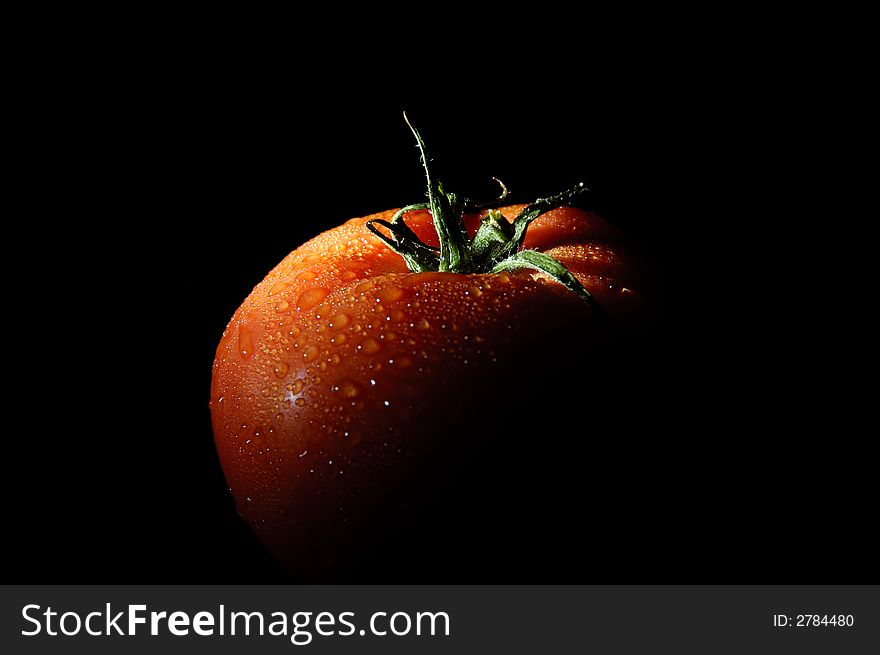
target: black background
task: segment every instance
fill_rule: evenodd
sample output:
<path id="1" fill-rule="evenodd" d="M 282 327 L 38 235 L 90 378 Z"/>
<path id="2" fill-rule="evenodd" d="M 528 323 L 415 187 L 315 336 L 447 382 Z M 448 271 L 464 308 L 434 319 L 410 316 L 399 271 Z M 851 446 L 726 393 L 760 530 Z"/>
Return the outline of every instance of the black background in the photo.
<path id="1" fill-rule="evenodd" d="M 688 505 L 660 509 L 651 526 L 632 526 L 633 550 L 589 566 L 590 550 L 569 577 L 545 579 L 531 567 L 511 571 L 509 580 L 460 579 L 454 582 L 692 582 L 859 581 L 865 566 L 868 489 L 862 445 L 814 403 L 800 372 L 809 368 L 799 335 L 778 320 L 791 300 L 779 294 L 792 280 L 777 242 L 791 221 L 763 181 L 780 149 L 775 110 L 766 95 L 747 84 L 725 58 L 697 64 L 702 49 L 656 40 L 635 51 L 630 40 L 598 44 L 560 38 L 552 55 L 500 53 L 451 68 L 421 60 L 421 46 L 410 42 L 383 61 L 360 61 L 369 48 L 352 48 L 342 69 L 322 61 L 318 53 L 275 47 L 165 53 L 160 44 L 118 63 L 101 50 L 73 63 L 53 58 L 24 132 L 32 145 L 22 167 L 32 204 L 21 220 L 35 229 L 36 257 L 24 273 L 33 310 L 12 316 L 9 349 L 25 358 L 26 417 L 10 434 L 7 542 L 14 548 L 5 577 L 21 582 L 258 582 L 288 580 L 236 515 L 215 455 L 207 405 L 214 348 L 235 308 L 270 268 L 304 240 L 347 219 L 422 199 L 422 172 L 402 111 L 420 128 L 448 185 L 477 194 L 495 192 L 488 178 L 501 177 L 521 202 L 585 179 L 593 191 L 578 202 L 625 229 L 655 268 L 655 298 L 666 319 L 660 341 L 667 355 L 662 415 L 645 419 L 656 458 L 652 485 L 668 483 Z M 636 477 L 621 480 L 610 494 L 655 494 Z M 429 568 L 393 582 L 436 582 Z"/>

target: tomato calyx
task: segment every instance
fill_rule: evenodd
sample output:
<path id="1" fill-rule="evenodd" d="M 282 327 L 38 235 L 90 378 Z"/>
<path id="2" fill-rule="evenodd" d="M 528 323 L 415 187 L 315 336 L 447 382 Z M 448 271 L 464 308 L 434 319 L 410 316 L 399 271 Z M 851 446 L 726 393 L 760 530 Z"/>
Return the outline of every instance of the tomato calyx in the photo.
<path id="1" fill-rule="evenodd" d="M 549 211 L 566 204 L 588 189 L 582 182 L 558 194 L 536 200 L 523 209 L 511 222 L 493 207 L 499 206 L 508 196 L 508 190 L 501 181 L 493 178 L 501 187 L 501 195 L 493 201 L 480 204 L 446 190 L 430 171 L 425 143 L 419 133 L 404 114 L 404 118 L 416 138 L 427 180 L 428 202 L 409 205 L 396 212 L 390 221 L 374 219 L 367 222 L 366 227 L 388 247 L 403 257 L 409 269 L 414 272 L 434 271 L 467 274 L 487 274 L 526 268 L 539 271 L 549 276 L 598 309 L 595 300 L 574 275 L 560 262 L 547 254 L 534 250 L 523 250 L 522 246 L 529 226 L 536 218 Z M 418 210 L 429 210 L 440 242 L 439 248 L 424 244 L 404 221 L 405 214 Z M 469 237 L 464 220 L 464 213 L 489 209 L 473 237 Z"/>

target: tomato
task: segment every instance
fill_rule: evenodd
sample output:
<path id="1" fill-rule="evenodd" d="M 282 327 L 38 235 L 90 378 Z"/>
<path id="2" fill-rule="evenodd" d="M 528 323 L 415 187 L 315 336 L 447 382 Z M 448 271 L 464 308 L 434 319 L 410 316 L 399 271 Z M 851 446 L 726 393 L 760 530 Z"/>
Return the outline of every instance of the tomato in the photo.
<path id="1" fill-rule="evenodd" d="M 641 314 L 643 305 L 635 269 L 621 244 L 622 235 L 599 216 L 563 205 L 537 216 L 512 252 L 541 252 L 566 268 L 576 281 L 565 284 L 534 268 L 515 265 L 474 272 L 423 270 L 387 246 L 397 246 L 412 258 L 438 264 L 450 250 L 438 236 L 434 216 L 444 211 L 441 187 L 434 186 L 431 206 L 403 212 L 394 222 L 395 210 L 350 220 L 295 249 L 256 286 L 232 318 L 217 349 L 211 393 L 212 424 L 222 467 L 240 513 L 270 550 L 294 573 L 306 579 L 380 579 L 375 566 L 398 567 L 440 551 L 448 559 L 464 535 L 498 533 L 528 509 L 511 507 L 486 511 L 486 506 L 529 503 L 542 495 L 527 484 L 537 478 L 525 468 L 539 459 L 530 453 L 544 446 L 504 441 L 511 432 L 556 434 L 581 429 L 584 423 L 561 406 L 583 405 L 595 392 L 575 386 L 584 380 L 584 353 L 595 362 Z M 524 204 L 460 212 L 463 244 L 486 225 L 509 235 Z M 551 394 L 532 393 L 547 378 Z M 561 401 L 555 388 L 566 387 Z"/>

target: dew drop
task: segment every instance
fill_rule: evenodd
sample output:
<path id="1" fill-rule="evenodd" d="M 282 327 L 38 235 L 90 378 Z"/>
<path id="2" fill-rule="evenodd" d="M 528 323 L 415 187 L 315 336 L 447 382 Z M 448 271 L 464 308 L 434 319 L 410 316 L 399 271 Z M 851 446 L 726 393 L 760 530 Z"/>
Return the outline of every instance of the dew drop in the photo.
<path id="1" fill-rule="evenodd" d="M 294 383 L 292 389 L 293 393 L 297 394 L 301 392 L 303 388 L 304 384 L 302 380 L 301 379 L 297 379 Z"/>
<path id="2" fill-rule="evenodd" d="M 396 308 L 391 310 L 390 316 L 392 320 L 399 321 L 405 317 L 405 313 L 401 310 Z"/>
<path id="3" fill-rule="evenodd" d="M 343 380 L 333 387 L 333 391 L 340 393 L 343 398 L 350 399 L 354 399 L 361 395 L 362 389 L 359 384 L 351 380 Z"/>
<path id="4" fill-rule="evenodd" d="M 388 331 L 383 335 L 383 339 L 390 342 L 396 340 L 398 336 L 397 333 L 396 333 L 392 331 Z"/>
<path id="5" fill-rule="evenodd" d="M 428 330 L 431 326 L 430 322 L 425 318 L 421 318 L 415 325 L 416 328 L 420 330 Z"/>
<path id="6" fill-rule="evenodd" d="M 298 275 L 298 278 L 305 281 L 310 281 L 315 279 L 318 275 L 313 271 L 306 271 Z"/>
<path id="7" fill-rule="evenodd" d="M 329 359 L 331 365 L 334 366 L 339 364 L 341 360 L 340 356 L 338 354 L 334 353 L 335 354 L 331 355 L 330 360 Z"/>
<path id="8" fill-rule="evenodd" d="M 272 286 L 269 291 L 269 296 L 273 296 L 282 291 L 288 287 L 288 283 L 282 281 L 278 281 Z"/>
<path id="9" fill-rule="evenodd" d="M 483 293 L 483 292 L 479 287 L 475 286 L 470 286 L 472 287 L 469 287 L 470 294 L 475 297 L 479 297 L 484 294 Z"/>
<path id="10" fill-rule="evenodd" d="M 344 280 L 349 281 L 355 279 L 357 276 L 355 272 L 348 270 L 341 272 L 340 278 Z"/>
<path id="11" fill-rule="evenodd" d="M 367 354 L 373 354 L 377 352 L 382 348 L 379 342 L 372 338 L 367 338 L 358 345 L 357 350 L 360 352 Z"/>
<path id="12" fill-rule="evenodd" d="M 299 407 L 304 407 L 305 405 L 305 400 L 301 397 L 296 399 L 295 404 Z"/>
<path id="13" fill-rule="evenodd" d="M 253 343 L 252 332 L 247 328 L 243 326 L 240 326 L 238 335 L 239 351 L 242 358 L 248 360 L 253 353 Z"/>
<path id="14" fill-rule="evenodd" d="M 377 292 L 377 301 L 386 302 L 393 302 L 400 299 L 404 295 L 404 291 L 401 287 L 391 286 L 382 289 Z"/>
<path id="15" fill-rule="evenodd" d="M 303 352 L 303 358 L 306 363 L 314 361 L 318 357 L 319 353 L 319 349 L 314 345 L 306 346 Z"/>
<path id="16" fill-rule="evenodd" d="M 326 288 L 314 288 L 304 291 L 299 298 L 297 304 L 297 308 L 301 310 L 307 310 L 317 305 L 326 298 L 329 292 Z"/>
<path id="17" fill-rule="evenodd" d="M 280 300 L 275 304 L 274 308 L 277 313 L 281 313 L 286 311 L 289 307 L 289 303 L 285 300 Z"/>
<path id="18" fill-rule="evenodd" d="M 284 378 L 287 374 L 289 370 L 289 365 L 285 362 L 279 361 L 274 364 L 274 374 L 279 378 Z"/>
<path id="19" fill-rule="evenodd" d="M 343 313 L 339 313 L 330 319 L 329 326 L 331 330 L 339 330 L 347 326 L 350 322 L 350 318 L 347 314 Z"/>

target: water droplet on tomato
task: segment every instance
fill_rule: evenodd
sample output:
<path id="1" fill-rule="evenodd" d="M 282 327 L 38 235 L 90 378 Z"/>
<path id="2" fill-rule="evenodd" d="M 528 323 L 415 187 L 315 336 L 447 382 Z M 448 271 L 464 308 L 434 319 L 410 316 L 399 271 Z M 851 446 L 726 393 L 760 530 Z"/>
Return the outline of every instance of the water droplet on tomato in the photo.
<path id="1" fill-rule="evenodd" d="M 243 326 L 240 326 L 238 335 L 239 351 L 242 358 L 248 360 L 253 353 L 253 343 L 252 332 L 247 328 Z"/>
<path id="2" fill-rule="evenodd" d="M 280 300 L 275 304 L 274 308 L 277 313 L 281 313 L 286 311 L 289 307 L 289 303 L 285 300 Z"/>
<path id="3" fill-rule="evenodd" d="M 315 279 L 318 275 L 313 271 L 304 271 L 298 275 L 298 278 L 305 281 L 310 281 Z"/>
<path id="4" fill-rule="evenodd" d="M 287 374 L 289 370 L 289 366 L 286 362 L 282 361 L 277 361 L 274 366 L 274 374 L 279 378 L 284 378 Z"/>
<path id="5" fill-rule="evenodd" d="M 382 348 L 379 342 L 372 338 L 367 338 L 359 344 L 357 348 L 359 352 L 367 354 L 373 354 L 377 352 Z"/>
<path id="6" fill-rule="evenodd" d="M 333 387 L 333 391 L 341 394 L 342 397 L 348 399 L 353 399 L 358 397 L 362 392 L 362 387 L 357 383 L 351 380 L 343 380 Z"/>
<path id="7" fill-rule="evenodd" d="M 301 379 L 297 379 L 294 383 L 292 389 L 293 393 L 296 394 L 300 393 L 302 391 L 304 384 L 302 380 Z"/>
<path id="8" fill-rule="evenodd" d="M 341 272 L 340 278 L 344 280 L 349 281 L 355 279 L 357 276 L 355 272 L 348 270 Z"/>
<path id="9" fill-rule="evenodd" d="M 479 297 L 484 294 L 483 293 L 483 292 L 479 287 L 475 286 L 470 286 L 469 289 L 470 294 L 475 297 Z"/>
<path id="10" fill-rule="evenodd" d="M 350 317 L 345 313 L 339 313 L 331 318 L 329 324 L 330 330 L 339 330 L 347 326 L 350 322 Z"/>
<path id="11" fill-rule="evenodd" d="M 417 323 L 416 321 L 415 327 L 420 330 L 428 330 L 431 326 L 430 322 L 425 318 L 421 318 Z"/>
<path id="12" fill-rule="evenodd" d="M 404 295 L 404 291 L 401 287 L 391 286 L 382 289 L 377 292 L 377 302 L 393 302 L 400 299 Z"/>
<path id="13" fill-rule="evenodd" d="M 302 397 L 295 399 L 295 404 L 299 407 L 304 407 L 305 405 L 305 401 Z"/>
<path id="14" fill-rule="evenodd" d="M 273 296 L 282 291 L 288 287 L 288 283 L 282 281 L 278 281 L 272 286 L 269 291 L 269 296 Z"/>
<path id="15" fill-rule="evenodd" d="M 297 302 L 297 308 L 301 310 L 307 310 L 317 305 L 327 297 L 329 290 L 320 287 L 304 291 L 300 296 Z"/>
<path id="16" fill-rule="evenodd" d="M 334 366 L 339 364 L 341 360 L 340 356 L 338 354 L 334 353 L 330 358 L 330 364 Z"/>
<path id="17" fill-rule="evenodd" d="M 303 358 L 306 363 L 314 361 L 319 355 L 319 350 L 317 346 L 313 345 L 309 345 L 304 348 L 303 354 Z"/>

